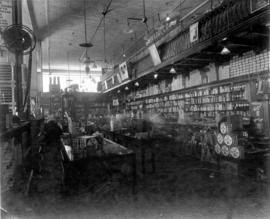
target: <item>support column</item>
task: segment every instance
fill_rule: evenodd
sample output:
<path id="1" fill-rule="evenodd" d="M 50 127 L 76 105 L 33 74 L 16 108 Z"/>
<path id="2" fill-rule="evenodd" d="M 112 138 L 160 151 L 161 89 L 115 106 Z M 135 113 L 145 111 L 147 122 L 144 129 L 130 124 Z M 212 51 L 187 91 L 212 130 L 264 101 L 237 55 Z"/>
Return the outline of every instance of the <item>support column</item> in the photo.
<path id="1" fill-rule="evenodd" d="M 23 99 L 22 80 L 22 70 L 23 58 L 22 54 L 17 53 L 15 54 L 15 58 L 14 77 L 16 86 L 15 89 L 15 98 L 17 110 L 19 117 L 21 117 L 23 112 Z M 12 22 L 15 24 L 22 24 L 22 4 L 21 0 L 13 0 L 14 21 Z"/>

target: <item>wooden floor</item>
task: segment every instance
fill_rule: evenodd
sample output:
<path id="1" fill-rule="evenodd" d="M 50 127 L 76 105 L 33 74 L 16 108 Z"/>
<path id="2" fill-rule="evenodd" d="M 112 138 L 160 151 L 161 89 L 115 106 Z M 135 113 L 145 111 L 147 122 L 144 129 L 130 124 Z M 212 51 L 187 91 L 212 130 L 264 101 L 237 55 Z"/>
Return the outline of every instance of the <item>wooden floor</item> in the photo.
<path id="1" fill-rule="evenodd" d="M 270 188 L 269 184 L 257 182 L 253 179 L 243 177 L 237 178 L 226 175 L 217 174 L 215 166 L 201 162 L 194 158 L 183 156 L 174 148 L 170 148 L 170 145 L 160 145 L 157 150 L 156 165 L 156 173 L 152 174 L 149 170 L 143 177 L 138 163 L 138 178 L 137 193 L 134 197 L 131 192 L 128 166 L 120 171 L 109 172 L 97 166 L 92 166 L 90 174 L 86 181 L 81 180 L 71 188 L 63 190 L 61 183 L 61 169 L 58 165 L 59 159 L 56 151 L 48 152 L 46 159 L 50 164 L 45 165 L 46 169 L 41 176 L 34 176 L 29 195 L 25 197 L 21 192 L 10 192 L 2 196 L 2 206 L 8 211 L 10 218 L 37 218 L 111 218 L 177 218 L 241 218 L 245 219 L 252 218 L 270 218 Z M 150 163 L 147 170 L 151 169 Z"/>

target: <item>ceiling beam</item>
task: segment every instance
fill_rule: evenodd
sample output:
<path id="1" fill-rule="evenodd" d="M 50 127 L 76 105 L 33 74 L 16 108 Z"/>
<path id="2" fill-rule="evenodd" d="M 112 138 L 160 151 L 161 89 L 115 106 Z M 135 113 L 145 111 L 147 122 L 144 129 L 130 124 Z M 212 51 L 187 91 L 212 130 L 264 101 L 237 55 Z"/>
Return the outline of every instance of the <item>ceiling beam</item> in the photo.
<path id="1" fill-rule="evenodd" d="M 50 71 L 51 73 L 68 74 L 68 70 L 66 69 L 50 69 Z M 84 71 L 76 70 L 71 70 L 69 72 L 72 74 L 84 75 L 82 74 L 86 73 Z M 90 75 L 101 75 L 102 73 L 102 71 L 92 70 L 90 70 Z M 44 73 L 49 73 L 49 69 L 42 69 L 41 72 Z"/>
<path id="2" fill-rule="evenodd" d="M 194 66 L 195 65 L 196 66 L 201 64 L 195 63 L 177 63 L 173 65 L 180 66 Z"/>
<path id="3" fill-rule="evenodd" d="M 30 17 L 31 20 L 34 33 L 36 34 L 38 29 L 36 18 L 34 14 L 34 8 L 31 0 L 27 0 L 27 5 Z"/>
<path id="4" fill-rule="evenodd" d="M 268 27 L 263 25 L 258 25 L 256 26 L 252 26 L 252 28 L 250 30 L 249 34 L 260 36 L 266 37 L 269 38 L 270 31 Z"/>
<path id="5" fill-rule="evenodd" d="M 195 61 L 208 62 L 212 61 L 212 59 L 204 58 L 197 58 L 189 57 L 191 58 L 187 57 L 189 58 L 185 58 L 185 60 L 190 61 L 188 60 Z"/>
<path id="6" fill-rule="evenodd" d="M 232 37 L 234 38 L 229 38 L 229 40 L 224 43 L 229 46 L 230 45 L 234 45 L 244 47 L 254 47 L 258 46 L 258 42 L 256 40 L 252 40 L 240 37 Z"/>

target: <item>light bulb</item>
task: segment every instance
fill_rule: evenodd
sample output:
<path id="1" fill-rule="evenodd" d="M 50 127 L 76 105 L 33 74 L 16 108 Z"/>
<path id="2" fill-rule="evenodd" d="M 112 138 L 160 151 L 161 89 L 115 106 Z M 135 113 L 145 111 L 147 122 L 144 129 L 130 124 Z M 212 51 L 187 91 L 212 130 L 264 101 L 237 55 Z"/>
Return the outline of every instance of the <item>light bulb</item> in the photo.
<path id="1" fill-rule="evenodd" d="M 154 74 L 154 78 L 157 79 L 158 78 L 158 74 Z"/>
<path id="2" fill-rule="evenodd" d="M 224 47 L 221 52 L 222 55 L 226 55 L 231 53 L 231 52 L 228 48 L 224 46 Z"/>
<path id="3" fill-rule="evenodd" d="M 170 70 L 171 75 L 172 74 L 175 74 L 176 72 L 175 68 L 173 66 Z"/>

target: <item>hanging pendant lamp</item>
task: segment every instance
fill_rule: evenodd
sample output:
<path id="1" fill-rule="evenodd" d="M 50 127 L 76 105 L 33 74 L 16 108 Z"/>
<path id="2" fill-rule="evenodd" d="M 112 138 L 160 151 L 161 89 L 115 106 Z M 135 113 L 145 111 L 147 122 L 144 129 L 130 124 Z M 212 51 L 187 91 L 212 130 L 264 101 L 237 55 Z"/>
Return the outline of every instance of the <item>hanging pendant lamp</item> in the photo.
<path id="1" fill-rule="evenodd" d="M 84 32 L 85 42 L 78 45 L 81 47 L 83 47 L 87 49 L 88 48 L 92 47 L 94 45 L 90 42 L 87 42 L 87 31 L 86 16 L 86 0 L 84 0 L 84 11 L 83 9 L 84 13 Z M 87 53 L 87 50 L 86 51 Z"/>

